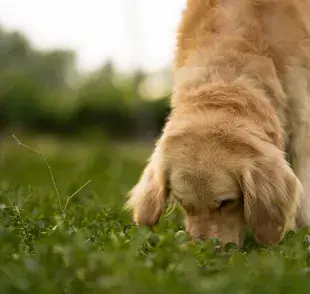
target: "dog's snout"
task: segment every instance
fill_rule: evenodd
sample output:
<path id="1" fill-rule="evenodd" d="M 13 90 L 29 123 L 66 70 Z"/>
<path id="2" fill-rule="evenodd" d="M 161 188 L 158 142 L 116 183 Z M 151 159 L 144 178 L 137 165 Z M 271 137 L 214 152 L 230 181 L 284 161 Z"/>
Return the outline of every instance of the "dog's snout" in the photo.
<path id="1" fill-rule="evenodd" d="M 236 226 L 232 228 L 229 223 L 220 222 L 216 222 L 213 220 L 206 217 L 200 217 L 187 217 L 186 224 L 186 230 L 190 235 L 193 242 L 195 242 L 199 240 L 216 239 L 223 245 L 230 243 L 233 243 L 240 247 L 244 244 L 244 236 L 245 234 L 242 226 Z"/>

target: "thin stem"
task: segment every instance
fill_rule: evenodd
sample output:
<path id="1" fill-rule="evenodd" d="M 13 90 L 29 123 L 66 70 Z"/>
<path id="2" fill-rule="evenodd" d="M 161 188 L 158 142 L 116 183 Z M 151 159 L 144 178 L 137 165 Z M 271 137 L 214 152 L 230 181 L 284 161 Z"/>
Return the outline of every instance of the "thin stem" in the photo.
<path id="1" fill-rule="evenodd" d="M 40 155 L 49 171 L 49 172 L 52 182 L 54 189 L 58 198 L 58 201 L 60 209 L 64 214 L 64 209 L 63 209 L 61 201 L 60 194 L 55 181 L 51 167 L 48 163 L 47 161 L 41 152 L 23 143 L 13 134 L 12 137 L 14 138 L 18 145 L 23 146 L 23 147 L 28 149 Z"/>
<path id="2" fill-rule="evenodd" d="M 66 203 L 64 207 L 64 210 L 66 210 L 67 206 L 72 198 L 77 194 L 83 189 L 90 183 L 91 183 L 91 180 L 88 181 L 75 192 L 70 196 L 68 197 Z"/>

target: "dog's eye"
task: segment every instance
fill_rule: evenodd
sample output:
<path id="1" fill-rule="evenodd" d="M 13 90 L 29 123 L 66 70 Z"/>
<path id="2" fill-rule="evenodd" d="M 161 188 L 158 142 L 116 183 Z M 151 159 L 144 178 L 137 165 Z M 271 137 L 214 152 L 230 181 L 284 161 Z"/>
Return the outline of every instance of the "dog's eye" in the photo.
<path id="1" fill-rule="evenodd" d="M 230 204 L 236 203 L 234 202 L 237 200 L 233 199 L 229 199 L 221 201 L 219 208 L 223 208 Z"/>

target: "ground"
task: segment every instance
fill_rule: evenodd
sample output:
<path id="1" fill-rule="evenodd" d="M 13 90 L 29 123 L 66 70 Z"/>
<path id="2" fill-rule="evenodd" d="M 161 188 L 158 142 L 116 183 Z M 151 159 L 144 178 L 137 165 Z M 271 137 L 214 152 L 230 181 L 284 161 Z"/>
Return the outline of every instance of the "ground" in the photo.
<path id="1" fill-rule="evenodd" d="M 0 293 L 41 293 L 127 293 L 143 294 L 164 293 L 212 293 L 269 294 L 308 293 L 310 285 L 310 243 L 305 229 L 297 233 L 289 233 L 283 242 L 274 248 L 264 248 L 257 245 L 249 235 L 245 248 L 239 251 L 233 246 L 229 246 L 224 250 L 219 250 L 215 240 L 192 244 L 183 230 L 182 213 L 179 209 L 162 218 L 158 226 L 151 230 L 134 226 L 128 213 L 122 209 L 126 199 L 125 194 L 137 180 L 152 149 L 144 146 L 134 145 L 113 144 L 97 137 L 93 139 L 83 138 L 76 140 L 58 140 L 40 137 L 35 139 L 22 135 L 18 137 L 23 143 L 41 151 L 51 168 L 59 194 L 59 200 L 44 159 L 35 152 L 17 144 L 10 136 L 2 138 L 0 172 Z M 68 197 L 90 180 L 88 184 L 68 201 Z"/>

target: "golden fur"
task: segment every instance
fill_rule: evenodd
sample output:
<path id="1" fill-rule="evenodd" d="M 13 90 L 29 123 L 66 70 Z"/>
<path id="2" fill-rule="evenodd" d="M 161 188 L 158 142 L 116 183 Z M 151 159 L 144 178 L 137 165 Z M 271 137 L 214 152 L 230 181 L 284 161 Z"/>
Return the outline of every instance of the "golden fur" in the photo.
<path id="1" fill-rule="evenodd" d="M 177 199 L 186 212 L 186 227 L 193 238 L 217 237 L 224 242 L 234 242 L 242 246 L 245 232 L 248 227 L 252 228 L 257 242 L 264 244 L 275 244 L 281 240 L 286 232 L 297 227 L 308 226 L 310 222 L 310 197 L 308 189 L 303 193 L 301 186 L 310 188 L 310 182 L 307 176 L 310 166 L 308 143 L 310 56 L 310 0 L 188 0 L 179 29 L 174 71 L 174 87 L 171 103 L 172 111 L 154 151 L 139 181 L 130 192 L 127 208 L 132 209 L 135 222 L 142 225 L 153 225 L 158 222 L 170 194 Z"/>

